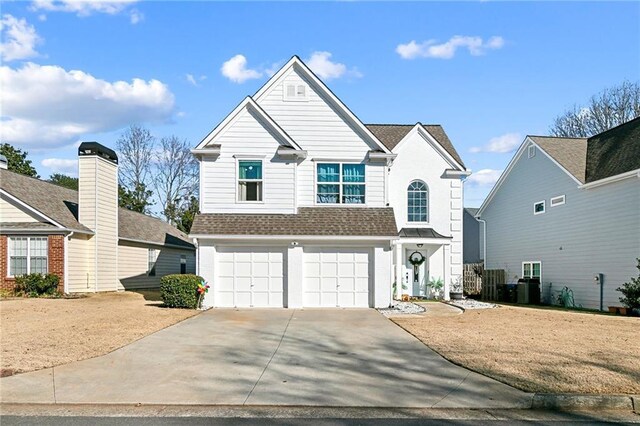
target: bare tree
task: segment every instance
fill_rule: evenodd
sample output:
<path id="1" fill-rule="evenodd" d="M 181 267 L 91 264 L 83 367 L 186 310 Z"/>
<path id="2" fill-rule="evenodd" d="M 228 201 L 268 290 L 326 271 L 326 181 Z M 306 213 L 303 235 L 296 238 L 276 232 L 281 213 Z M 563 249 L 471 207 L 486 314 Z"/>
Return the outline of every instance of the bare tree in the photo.
<path id="1" fill-rule="evenodd" d="M 603 132 L 640 116 L 640 83 L 626 81 L 621 84 L 604 90 L 598 94 L 591 97 L 586 106 L 576 106 L 555 118 L 554 122 L 550 129 L 550 133 L 555 136 L 566 137 L 589 137 Z"/>
<path id="2" fill-rule="evenodd" d="M 120 185 L 129 196 L 130 202 L 126 204 L 139 206 L 135 209 L 145 214 L 149 211 L 149 207 L 154 203 L 150 200 L 152 193 L 149 189 L 153 183 L 152 172 L 152 165 L 154 154 L 156 140 L 149 130 L 141 126 L 131 125 L 119 138 L 116 143 L 117 149 L 120 153 L 119 174 Z"/>
<path id="3" fill-rule="evenodd" d="M 190 144 L 185 140 L 180 140 L 177 136 L 161 137 L 159 149 L 156 151 L 155 158 L 156 167 L 154 179 L 154 186 L 157 198 L 162 209 L 162 213 L 167 221 L 175 225 L 185 210 L 189 209 L 192 197 L 197 194 L 198 180 L 198 168 L 197 163 L 190 151 Z"/>

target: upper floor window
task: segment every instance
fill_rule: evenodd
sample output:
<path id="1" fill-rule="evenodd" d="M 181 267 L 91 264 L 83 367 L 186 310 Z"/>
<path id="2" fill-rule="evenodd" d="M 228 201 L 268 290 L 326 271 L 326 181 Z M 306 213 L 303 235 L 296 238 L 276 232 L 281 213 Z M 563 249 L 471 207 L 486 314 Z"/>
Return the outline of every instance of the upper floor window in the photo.
<path id="1" fill-rule="evenodd" d="M 543 214 L 545 211 L 545 200 L 534 203 L 534 215 Z"/>
<path id="2" fill-rule="evenodd" d="M 263 200 L 262 161 L 260 160 L 240 160 L 238 163 L 238 201 L 246 202 Z"/>
<path id="3" fill-rule="evenodd" d="M 428 222 L 428 187 L 423 181 L 412 181 L 408 187 L 408 222 Z"/>
<path id="4" fill-rule="evenodd" d="M 302 83 L 294 82 L 285 82 L 284 85 L 283 99 L 286 101 L 304 101 L 308 100 L 308 92 L 306 84 Z"/>
<path id="5" fill-rule="evenodd" d="M 11 237 L 8 239 L 9 261 L 9 276 L 18 276 L 33 273 L 39 273 L 46 274 L 48 261 L 48 237 Z"/>
<path id="6" fill-rule="evenodd" d="M 530 145 L 528 148 L 528 158 L 533 158 L 536 154 L 536 147 L 534 145 Z"/>
<path id="7" fill-rule="evenodd" d="M 317 163 L 317 203 L 326 204 L 365 204 L 365 164 L 323 163 Z"/>

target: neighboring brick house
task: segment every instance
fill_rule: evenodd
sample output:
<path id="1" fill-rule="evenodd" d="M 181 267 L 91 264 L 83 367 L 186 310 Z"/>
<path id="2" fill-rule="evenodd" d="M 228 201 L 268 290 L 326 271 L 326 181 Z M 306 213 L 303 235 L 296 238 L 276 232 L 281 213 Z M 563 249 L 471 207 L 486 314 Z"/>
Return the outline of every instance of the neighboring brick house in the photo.
<path id="1" fill-rule="evenodd" d="M 117 156 L 113 151 L 99 144 L 93 142 L 81 144 L 79 150 L 79 192 L 6 170 L 6 162 L 0 160 L 0 251 L 0 288 L 10 290 L 14 288 L 16 276 L 28 273 L 51 273 L 60 277 L 59 291 L 67 293 L 114 291 L 132 288 L 158 287 L 161 276 L 172 273 L 193 273 L 195 269 L 195 248 L 186 235 L 167 223 L 155 218 L 118 207 L 117 190 Z"/>

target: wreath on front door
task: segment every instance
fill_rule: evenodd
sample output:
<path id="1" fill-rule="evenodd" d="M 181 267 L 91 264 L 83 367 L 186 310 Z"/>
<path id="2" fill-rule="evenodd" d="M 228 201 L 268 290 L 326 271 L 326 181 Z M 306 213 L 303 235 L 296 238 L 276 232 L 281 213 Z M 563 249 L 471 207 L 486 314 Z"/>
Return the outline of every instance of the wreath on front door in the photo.
<path id="1" fill-rule="evenodd" d="M 425 262 L 426 258 L 420 252 L 416 251 L 409 256 L 409 262 L 414 266 L 419 266 L 423 263 Z"/>

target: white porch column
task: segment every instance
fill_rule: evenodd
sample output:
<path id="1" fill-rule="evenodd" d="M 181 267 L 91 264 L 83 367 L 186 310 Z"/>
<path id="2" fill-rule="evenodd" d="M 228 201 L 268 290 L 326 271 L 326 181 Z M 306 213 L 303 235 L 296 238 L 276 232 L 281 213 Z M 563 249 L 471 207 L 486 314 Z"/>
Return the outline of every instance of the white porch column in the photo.
<path id="1" fill-rule="evenodd" d="M 446 244 L 443 247 L 443 265 L 444 285 L 443 290 L 444 288 L 444 300 L 449 300 L 450 298 L 449 294 L 450 288 L 451 273 L 450 260 L 450 245 Z"/>
<path id="2" fill-rule="evenodd" d="M 216 291 L 215 268 L 216 255 L 217 251 L 213 242 L 204 240 L 198 240 L 197 257 L 197 274 L 203 278 L 211 286 L 205 296 L 202 303 L 203 307 L 211 307 L 215 306 L 215 295 Z"/>
<path id="3" fill-rule="evenodd" d="M 395 272 L 396 292 L 395 296 L 396 300 L 401 300 L 402 294 L 403 272 L 403 247 L 399 240 L 397 241 L 395 247 L 396 251 L 395 256 Z"/>
<path id="4" fill-rule="evenodd" d="M 303 304 L 303 265 L 303 247 L 290 245 L 287 250 L 287 273 L 286 292 L 287 308 L 302 308 Z"/>

